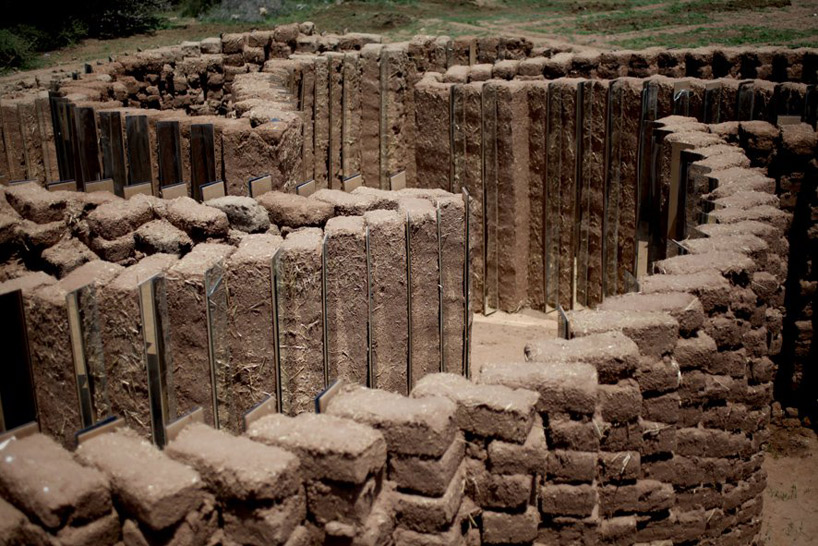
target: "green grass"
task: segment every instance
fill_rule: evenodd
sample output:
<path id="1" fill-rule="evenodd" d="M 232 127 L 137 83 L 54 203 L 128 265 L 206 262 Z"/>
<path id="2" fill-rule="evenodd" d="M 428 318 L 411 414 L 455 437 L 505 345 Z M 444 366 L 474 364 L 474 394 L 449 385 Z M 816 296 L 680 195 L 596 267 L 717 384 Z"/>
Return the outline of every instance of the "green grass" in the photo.
<path id="1" fill-rule="evenodd" d="M 655 46 L 670 48 L 697 47 L 717 44 L 730 47 L 735 46 L 761 44 L 777 44 L 795 48 L 800 47 L 813 47 L 818 46 L 818 33 L 813 30 L 783 29 L 775 29 L 767 27 L 748 25 L 738 25 L 712 28 L 702 27 L 679 33 L 660 33 L 641 37 L 618 40 L 614 40 L 612 44 L 629 49 L 639 49 Z"/>

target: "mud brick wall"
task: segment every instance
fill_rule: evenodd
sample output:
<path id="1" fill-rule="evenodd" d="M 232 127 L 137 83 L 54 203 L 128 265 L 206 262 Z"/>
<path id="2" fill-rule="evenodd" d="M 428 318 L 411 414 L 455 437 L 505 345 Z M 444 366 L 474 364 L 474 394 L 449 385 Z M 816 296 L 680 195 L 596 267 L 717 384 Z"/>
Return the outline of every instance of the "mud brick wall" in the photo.
<path id="1" fill-rule="evenodd" d="M 791 420 L 796 409 L 801 419 L 815 419 L 816 409 L 813 398 L 807 393 L 814 391 L 816 382 L 814 333 L 815 329 L 816 259 L 814 236 L 816 220 L 816 186 L 818 179 L 816 168 L 816 134 L 814 128 L 804 123 L 777 127 L 768 124 L 752 123 L 740 123 L 737 129 L 736 139 L 752 160 L 753 166 L 766 169 L 768 175 L 775 180 L 775 191 L 781 201 L 781 208 L 793 215 L 787 236 L 790 252 L 783 255 L 782 275 L 786 274 L 785 286 L 786 292 L 781 310 L 784 315 L 780 353 L 775 360 L 779 368 L 776 380 L 776 398 L 791 413 L 785 416 L 777 410 L 776 419 L 780 423 L 784 417 Z"/>

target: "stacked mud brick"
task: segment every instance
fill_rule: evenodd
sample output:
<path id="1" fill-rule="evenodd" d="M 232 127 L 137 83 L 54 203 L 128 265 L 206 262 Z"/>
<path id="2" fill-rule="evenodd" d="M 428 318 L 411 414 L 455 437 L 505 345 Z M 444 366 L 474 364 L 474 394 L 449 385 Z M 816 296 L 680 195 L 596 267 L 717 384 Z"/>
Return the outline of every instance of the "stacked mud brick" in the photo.
<path id="1" fill-rule="evenodd" d="M 325 188 L 308 197 L 272 191 L 253 199 L 231 196 L 201 204 L 186 197 L 168 200 L 143 196 L 124 200 L 106 193 L 51 192 L 31 183 L 7 188 L 2 215 L 9 219 L 8 261 L 3 265 L 2 292 L 23 291 L 41 429 L 70 447 L 78 430 L 110 415 L 120 416 L 146 439 L 152 435 L 151 381 L 146 369 L 146 346 L 156 335 L 165 361 L 163 411 L 167 422 L 202 407 L 205 422 L 236 432 L 244 430 L 243 416 L 264 401 L 290 415 L 313 410 L 315 396 L 337 379 L 406 394 L 419 379 L 442 369 L 465 375 L 466 339 L 470 323 L 463 284 L 465 268 L 465 212 L 462 197 L 440 190 L 407 189 L 397 193 L 362 187 L 350 193 Z M 94 395 L 88 412 L 80 412 L 74 347 L 83 347 Z M 81 242 L 111 239 L 132 250 L 117 263 L 104 261 Z M 47 248 L 27 246 L 34 232 L 53 225 L 59 241 Z M 152 280 L 159 325 L 148 322 L 141 287 Z M 80 336 L 70 333 L 67 296 L 77 294 Z"/>

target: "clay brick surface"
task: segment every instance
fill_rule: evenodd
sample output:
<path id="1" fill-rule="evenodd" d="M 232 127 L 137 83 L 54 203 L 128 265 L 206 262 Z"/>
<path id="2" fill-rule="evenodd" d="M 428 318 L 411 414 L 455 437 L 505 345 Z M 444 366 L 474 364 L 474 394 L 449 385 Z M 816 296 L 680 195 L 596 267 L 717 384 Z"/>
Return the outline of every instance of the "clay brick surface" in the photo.
<path id="1" fill-rule="evenodd" d="M 278 285 L 280 331 L 282 412 L 292 415 L 306 411 L 312 408 L 314 398 L 325 386 L 323 355 L 322 294 L 322 232 L 317 229 L 311 228 L 291 233 L 281 247 L 278 269 L 279 280 Z"/>
<path id="2" fill-rule="evenodd" d="M 701 303 L 694 295 L 680 292 L 676 293 L 648 294 L 640 293 L 625 294 L 607 299 L 598 306 L 598 310 L 664 312 L 669 314 L 678 321 L 680 330 L 683 334 L 688 334 L 700 328 L 704 320 L 704 310 Z"/>
<path id="3" fill-rule="evenodd" d="M 588 484 L 577 485 L 561 484 L 546 484 L 541 489 L 541 510 L 543 514 L 554 516 L 566 516 L 583 517 L 591 515 L 597 503 L 597 488 Z"/>
<path id="4" fill-rule="evenodd" d="M 302 196 L 274 191 L 265 193 L 256 199 L 268 211 L 270 222 L 275 225 L 296 228 L 307 226 L 322 226 L 328 219 L 334 215 L 334 207 L 327 203 L 320 203 Z"/>
<path id="5" fill-rule="evenodd" d="M 110 479 L 112 493 L 117 501 L 124 507 L 130 517 L 134 517 L 154 530 L 161 530 L 180 521 L 190 512 L 198 509 L 205 497 L 204 484 L 196 471 L 171 459 L 132 431 L 126 429 L 113 433 L 100 435 L 83 443 L 77 450 L 77 457 L 84 464 L 98 469 Z"/>
<path id="6" fill-rule="evenodd" d="M 415 198 L 408 198 L 400 202 L 400 212 L 407 215 L 409 238 L 408 258 L 411 278 L 408 286 L 411 292 L 410 313 L 411 326 L 410 359 L 410 386 L 414 384 L 427 374 L 440 371 L 439 306 L 438 286 L 440 281 L 436 214 L 434 206 L 428 201 Z"/>
<path id="7" fill-rule="evenodd" d="M 487 511 L 483 513 L 483 542 L 487 544 L 503 544 L 511 542 L 525 543 L 535 539 L 537 535 L 537 526 L 540 520 L 539 514 L 535 506 L 529 506 L 523 514 L 509 514 L 501 512 Z"/>
<path id="8" fill-rule="evenodd" d="M 219 244 L 201 244 L 167 271 L 166 280 L 168 315 L 170 326 L 170 349 L 173 355 L 173 379 L 178 415 L 188 413 L 198 406 L 203 406 L 206 423 L 214 423 L 215 416 L 212 389 L 216 388 L 210 382 L 211 372 L 208 350 L 207 313 L 207 300 L 205 296 L 205 275 L 207 271 L 222 264 L 235 249 L 231 246 Z M 228 333 L 216 331 L 216 336 Z M 228 416 L 219 415 L 221 420 Z"/>
<path id="9" fill-rule="evenodd" d="M 367 273 L 366 232 L 363 217 L 358 216 L 332 218 L 327 223 L 325 232 L 326 236 L 325 257 L 326 269 L 327 331 L 329 378 L 331 382 L 338 378 L 353 383 L 368 385 L 368 348 L 367 329 L 369 298 Z"/>
<path id="10" fill-rule="evenodd" d="M 412 391 L 412 397 L 421 398 L 428 396 L 443 396 L 457 403 L 456 423 L 459 428 L 480 436 L 497 438 L 522 443 L 527 436 L 532 423 L 535 407 L 539 398 L 537 394 L 531 391 L 510 389 L 499 385 L 483 385 L 475 384 L 462 376 L 451 374 L 433 374 L 422 379 Z"/>
<path id="11" fill-rule="evenodd" d="M 569 340 L 558 339 L 538 341 L 527 344 L 525 348 L 526 360 L 535 362 L 558 363 L 567 363 L 573 361 L 579 361 L 596 366 L 600 382 L 605 383 L 612 383 L 622 378 L 628 377 L 636 367 L 639 356 L 639 348 L 630 338 L 620 332 L 613 331 L 599 334 L 590 335 Z"/>
<path id="12" fill-rule="evenodd" d="M 248 437 L 256 441 L 285 449 L 299 456 L 301 473 L 307 479 L 327 479 L 358 484 L 363 483 L 367 476 L 378 471 L 386 463 L 386 446 L 382 434 L 369 427 L 347 419 L 342 419 L 331 415 L 306 413 L 293 418 L 278 414 L 265 417 L 253 423 L 247 432 Z"/>
<path id="13" fill-rule="evenodd" d="M 465 236 L 465 213 L 462 197 L 457 195 L 437 199 L 440 218 L 441 285 L 442 295 L 443 345 L 442 354 L 443 364 L 442 371 L 462 374 L 463 370 L 465 314 L 464 274 L 466 245 Z"/>
<path id="14" fill-rule="evenodd" d="M 380 431 L 385 437 L 388 451 L 408 455 L 440 456 L 450 447 L 455 435 L 455 423 L 456 404 L 445 398 L 433 397 L 414 399 L 379 390 L 360 388 L 354 388 L 340 394 L 329 403 L 328 413 L 347 418 L 370 425 Z"/>
<path id="15" fill-rule="evenodd" d="M 420 532 L 431 532 L 444 530 L 451 524 L 459 510 L 464 490 L 464 478 L 465 470 L 462 465 L 452 479 L 445 493 L 439 497 L 430 497 L 398 492 L 394 493 L 396 520 L 399 526 Z"/>
<path id="16" fill-rule="evenodd" d="M 300 486 L 299 462 L 296 456 L 279 448 L 268 446 L 240 437 L 232 437 L 227 433 L 212 428 L 203 424 L 193 423 L 186 426 L 173 441 L 168 444 L 165 451 L 171 457 L 196 469 L 207 484 L 220 498 L 250 501 L 279 500 L 295 494 Z"/>
<path id="17" fill-rule="evenodd" d="M 150 435 L 150 410 L 148 396 L 148 382 L 144 360 L 144 338 L 138 288 L 141 283 L 173 266 L 178 261 L 176 256 L 165 254 L 154 254 L 127 268 L 97 293 L 102 342 L 105 348 L 105 382 L 112 413 L 123 417 L 128 425 L 147 439 Z M 171 413 L 175 405 L 175 398 L 172 393 L 168 393 Z"/>
<path id="18" fill-rule="evenodd" d="M 568 316 L 570 321 L 572 334 L 579 337 L 614 330 L 619 330 L 632 339 L 639 346 L 641 353 L 649 355 L 659 355 L 670 352 L 675 345 L 678 337 L 678 322 L 668 314 L 660 312 L 648 312 L 636 313 L 620 311 L 583 311 L 571 311 Z"/>
<path id="19" fill-rule="evenodd" d="M 465 442 L 462 435 L 458 434 L 444 454 L 438 459 L 396 455 L 391 457 L 389 461 L 389 480 L 394 481 L 398 489 L 429 496 L 440 496 L 444 495 L 463 459 Z"/>
<path id="20" fill-rule="evenodd" d="M 37 434 L 18 440 L 13 440 L 2 448 L 3 463 L 0 467 L 0 488 L 4 499 L 9 499 L 38 523 L 49 529 L 57 529 L 66 524 L 91 520 L 109 512 L 112 507 L 108 481 L 103 474 L 93 469 L 83 467 L 74 460 L 71 454 L 45 435 Z"/>
<path id="21" fill-rule="evenodd" d="M 231 399 L 235 409 L 229 412 L 232 420 L 228 425 L 233 432 L 241 430 L 241 417 L 269 395 L 276 397 L 275 342 L 273 337 L 272 258 L 283 242 L 279 236 L 267 234 L 253 234 L 243 238 L 237 250 L 225 262 L 225 278 L 229 295 L 228 331 L 232 374 L 230 383 Z"/>
<path id="22" fill-rule="evenodd" d="M 370 238 L 370 249 L 372 337 L 371 372 L 374 386 L 407 395 L 408 329 L 407 293 L 405 234 L 405 219 L 398 211 L 372 211 L 364 215 Z"/>
<path id="23" fill-rule="evenodd" d="M 536 414 L 533 425 L 526 439 L 523 444 L 507 442 L 500 440 L 492 440 L 487 447 L 489 468 L 492 472 L 502 474 L 537 474 L 542 472 L 546 465 L 547 445 L 541 417 Z"/>
<path id="24" fill-rule="evenodd" d="M 593 414 L 596 402 L 597 373 L 595 368 L 588 364 L 575 362 L 558 364 L 550 363 L 491 363 L 484 366 L 478 379 L 479 383 L 504 385 L 513 388 L 532 390 L 541 394 L 536 408 L 538 412 L 571 412 L 583 414 Z"/>

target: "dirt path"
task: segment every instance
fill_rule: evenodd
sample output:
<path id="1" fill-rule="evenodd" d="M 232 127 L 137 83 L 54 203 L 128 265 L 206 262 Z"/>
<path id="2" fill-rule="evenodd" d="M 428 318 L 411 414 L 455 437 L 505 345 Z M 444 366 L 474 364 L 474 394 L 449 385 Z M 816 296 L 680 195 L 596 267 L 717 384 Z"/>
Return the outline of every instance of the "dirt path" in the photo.
<path id="1" fill-rule="evenodd" d="M 764 502 L 763 521 L 761 535 L 767 546 L 815 546 L 818 542 L 818 440 L 814 432 L 804 429 L 773 429 L 773 436 L 764 466 L 768 474 Z"/>

